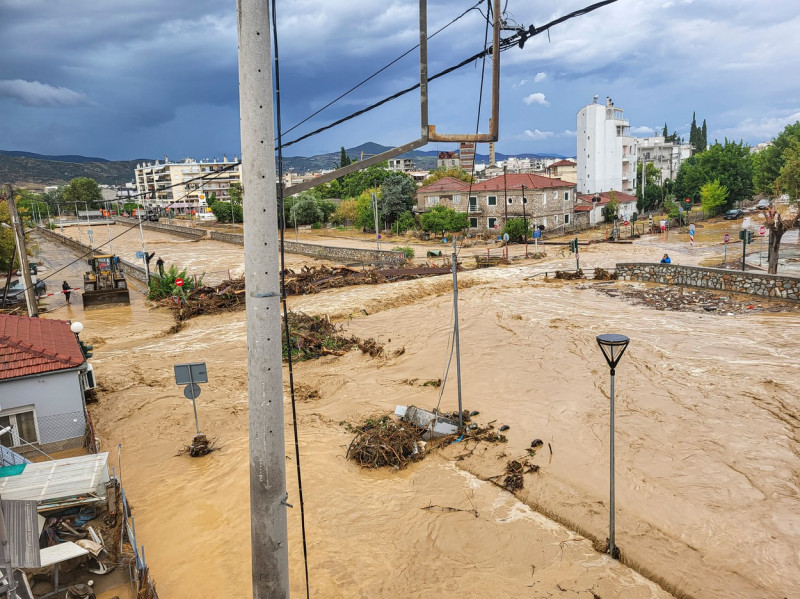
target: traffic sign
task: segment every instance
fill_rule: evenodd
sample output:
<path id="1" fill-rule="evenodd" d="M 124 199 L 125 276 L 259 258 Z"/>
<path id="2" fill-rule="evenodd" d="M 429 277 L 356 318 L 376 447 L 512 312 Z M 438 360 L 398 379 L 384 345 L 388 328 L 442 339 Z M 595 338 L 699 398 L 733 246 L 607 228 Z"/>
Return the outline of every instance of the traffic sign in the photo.
<path id="1" fill-rule="evenodd" d="M 184 283 L 183 279 L 179 278 L 175 280 L 175 285 L 179 287 L 182 287 Z"/>
<path id="2" fill-rule="evenodd" d="M 175 364 L 174 367 L 175 378 L 178 385 L 194 383 L 208 383 L 208 378 L 206 365 L 203 361 L 202 363 L 191 363 Z"/>
<path id="3" fill-rule="evenodd" d="M 536 239 L 540 238 L 541 236 L 541 231 L 537 229 L 534 229 L 532 233 L 532 237 Z"/>
<path id="4" fill-rule="evenodd" d="M 766 234 L 766 228 L 765 226 L 761 226 L 759 229 L 759 235 L 763 236 L 764 235 Z"/>
<path id="5" fill-rule="evenodd" d="M 626 226 L 628 226 L 630 224 L 628 220 L 625 220 L 623 224 Z"/>
<path id="6" fill-rule="evenodd" d="M 145 253 L 141 251 L 137 251 L 136 254 L 135 253 L 137 259 L 144 259 L 145 255 Z"/>
<path id="7" fill-rule="evenodd" d="M 195 383 L 185 385 L 187 386 L 184 389 L 184 396 L 188 399 L 193 401 L 195 399 L 201 394 L 201 389 L 199 385 Z"/>
<path id="8" fill-rule="evenodd" d="M 727 233 L 725 233 L 723 239 L 724 243 L 728 243 L 730 240 L 730 235 Z"/>
<path id="9" fill-rule="evenodd" d="M 503 240 L 506 242 L 508 242 L 510 238 L 508 233 L 505 233 L 503 236 Z"/>

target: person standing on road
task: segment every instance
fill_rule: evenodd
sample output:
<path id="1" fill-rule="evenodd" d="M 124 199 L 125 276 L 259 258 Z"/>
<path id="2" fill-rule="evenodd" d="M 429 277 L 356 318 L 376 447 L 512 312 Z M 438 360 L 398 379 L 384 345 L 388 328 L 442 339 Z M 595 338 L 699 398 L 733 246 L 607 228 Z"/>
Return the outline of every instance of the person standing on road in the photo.
<path id="1" fill-rule="evenodd" d="M 163 258 L 159 257 L 156 263 L 159 272 L 159 276 L 163 278 L 164 274 L 164 263 Z"/>
<path id="2" fill-rule="evenodd" d="M 62 288 L 66 301 L 67 304 L 70 304 L 71 287 L 70 286 L 66 280 L 64 282 L 63 280 Z"/>

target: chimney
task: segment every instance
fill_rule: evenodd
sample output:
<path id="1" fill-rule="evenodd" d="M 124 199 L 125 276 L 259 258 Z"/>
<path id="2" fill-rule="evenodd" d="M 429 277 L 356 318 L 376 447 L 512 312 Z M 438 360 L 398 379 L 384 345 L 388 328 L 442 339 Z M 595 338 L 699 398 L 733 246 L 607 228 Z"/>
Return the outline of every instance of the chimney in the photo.
<path id="1" fill-rule="evenodd" d="M 495 154 L 495 147 L 494 142 L 490 142 L 489 145 L 489 164 L 492 165 L 496 165 Z"/>

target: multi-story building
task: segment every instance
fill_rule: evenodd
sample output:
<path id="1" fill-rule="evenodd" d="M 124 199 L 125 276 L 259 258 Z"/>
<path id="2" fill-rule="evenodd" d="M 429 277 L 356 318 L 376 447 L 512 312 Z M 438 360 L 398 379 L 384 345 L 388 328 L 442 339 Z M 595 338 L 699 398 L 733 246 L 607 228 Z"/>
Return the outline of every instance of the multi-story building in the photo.
<path id="1" fill-rule="evenodd" d="M 459 153 L 461 168 L 468 173 L 472 173 L 475 163 L 475 154 L 476 144 L 473 142 L 461 142 L 459 145 Z"/>
<path id="2" fill-rule="evenodd" d="M 454 168 L 461 168 L 461 163 L 459 155 L 457 151 L 445 151 L 438 153 L 437 162 L 437 169 L 446 170 Z"/>
<path id="3" fill-rule="evenodd" d="M 414 170 L 414 163 L 412 158 L 392 158 L 388 160 L 388 170 L 393 171 L 399 172 L 408 173 Z"/>
<path id="4" fill-rule="evenodd" d="M 166 156 L 164 162 L 160 162 L 137 164 L 135 171 L 135 181 L 137 194 L 142 198 L 141 202 L 148 208 L 164 209 L 168 207 L 181 211 L 187 211 L 206 206 L 212 192 L 219 201 L 229 201 L 230 197 L 229 191 L 231 183 L 241 183 L 241 175 L 237 156 L 231 162 L 225 156 L 220 163 L 217 159 L 197 162 L 189 157 L 179 162 L 170 162 Z"/>
<path id="5" fill-rule="evenodd" d="M 577 113 L 577 188 L 579 193 L 591 194 L 609 191 L 619 191 L 630 194 L 635 192 L 637 153 L 636 138 L 630 136 L 630 124 L 624 117 L 623 109 L 615 107 L 611 99 L 607 97 L 605 105 L 596 104 L 596 97 L 594 103 L 584 107 Z"/>
<path id="6" fill-rule="evenodd" d="M 480 231 L 502 228 L 507 220 L 513 218 L 526 218 L 535 226 L 542 225 L 549 230 L 564 230 L 571 227 L 576 197 L 576 188 L 574 183 L 533 174 L 506 174 L 472 185 L 454 178 L 446 177 L 417 190 L 417 212 L 422 213 L 439 204 L 469 214 L 469 228 Z"/>
<path id="7" fill-rule="evenodd" d="M 545 169 L 546 176 L 557 178 L 574 183 L 577 183 L 577 165 L 574 161 L 563 159 L 549 164 Z"/>
<path id="8" fill-rule="evenodd" d="M 645 163 L 652 163 L 660 170 L 662 182 L 668 179 L 674 180 L 683 161 L 690 157 L 694 149 L 690 143 L 680 143 L 666 142 L 664 136 L 637 138 L 638 158 Z"/>

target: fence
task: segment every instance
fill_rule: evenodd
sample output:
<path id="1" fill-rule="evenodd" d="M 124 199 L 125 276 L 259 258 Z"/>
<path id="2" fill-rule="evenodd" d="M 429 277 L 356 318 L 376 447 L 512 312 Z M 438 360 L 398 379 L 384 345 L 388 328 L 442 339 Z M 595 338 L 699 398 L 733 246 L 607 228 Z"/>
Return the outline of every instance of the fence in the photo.
<path id="1" fill-rule="evenodd" d="M 2 437 L 3 445 L 8 446 L 19 455 L 33 462 L 86 455 L 98 451 L 91 419 L 83 412 L 79 411 L 48 416 L 40 416 L 23 427 L 17 421 L 17 426 Z"/>
<path id="2" fill-rule="evenodd" d="M 146 561 L 144 545 L 139 545 L 136 537 L 135 520 L 130 508 L 124 488 L 120 485 L 120 493 L 121 497 L 124 535 L 120 538 L 120 549 L 122 553 L 122 543 L 127 539 L 133 551 L 133 558 L 128 565 L 130 580 L 135 596 L 142 599 L 157 599 L 157 595 L 154 582 L 150 576 Z"/>

